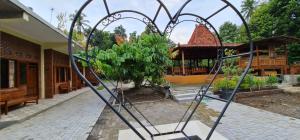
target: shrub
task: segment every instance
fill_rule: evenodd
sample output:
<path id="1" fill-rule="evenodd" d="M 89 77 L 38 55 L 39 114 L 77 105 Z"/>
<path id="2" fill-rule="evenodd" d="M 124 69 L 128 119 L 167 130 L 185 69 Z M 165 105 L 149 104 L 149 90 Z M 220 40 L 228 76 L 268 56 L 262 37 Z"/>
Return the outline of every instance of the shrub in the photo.
<path id="1" fill-rule="evenodd" d="M 277 82 L 278 84 L 278 78 L 275 76 L 268 76 L 266 80 L 267 85 L 273 87 Z"/>
<path id="2" fill-rule="evenodd" d="M 129 81 L 133 81 L 136 87 L 140 87 L 140 86 L 146 78 L 152 85 L 157 84 L 161 84 L 163 81 L 163 76 L 165 71 L 172 63 L 169 57 L 168 42 L 167 38 L 159 35 L 153 34 L 143 34 L 135 41 L 129 42 L 125 42 L 119 45 L 114 45 L 111 49 L 103 50 L 96 48 L 88 53 L 95 53 L 96 58 L 91 62 L 95 70 L 99 73 L 104 75 L 111 80 L 127 82 Z M 84 56 L 84 54 L 80 54 Z"/>
<path id="3" fill-rule="evenodd" d="M 226 78 L 219 80 L 214 83 L 213 87 L 213 91 L 216 92 L 222 90 L 231 90 L 235 88 L 237 84 L 237 82 L 236 78 L 231 78 L 229 79 Z"/>
<path id="4" fill-rule="evenodd" d="M 241 89 L 246 90 L 250 89 L 251 90 L 254 84 L 254 79 L 253 75 L 249 74 L 247 74 L 244 79 L 240 86 Z"/>
<path id="5" fill-rule="evenodd" d="M 298 77 L 297 78 L 297 82 L 300 83 L 300 76 Z"/>
<path id="6" fill-rule="evenodd" d="M 264 87 L 266 86 L 266 80 L 263 78 L 254 77 L 253 79 L 254 87 L 259 90 Z"/>

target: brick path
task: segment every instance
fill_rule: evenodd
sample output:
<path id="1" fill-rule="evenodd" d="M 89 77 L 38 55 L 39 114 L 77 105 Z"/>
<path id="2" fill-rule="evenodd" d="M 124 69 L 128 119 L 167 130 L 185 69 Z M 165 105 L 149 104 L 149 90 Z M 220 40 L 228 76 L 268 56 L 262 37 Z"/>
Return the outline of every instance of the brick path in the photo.
<path id="1" fill-rule="evenodd" d="M 38 139 L 45 140 L 49 139 L 54 140 L 67 139 L 65 140 L 74 139 L 86 139 L 93 126 L 97 120 L 104 107 L 104 103 L 93 93 L 90 90 L 60 105 L 54 107 L 32 118 L 21 123 L 10 126 L 1 130 L 0 131 L 0 139 L 11 140 L 21 139 L 27 140 Z M 108 98 L 109 97 L 107 94 L 103 94 Z"/>
<path id="2" fill-rule="evenodd" d="M 225 115 L 225 117 L 221 119 L 221 124 L 217 127 L 217 131 L 225 136 L 231 140 L 255 140 L 253 139 L 260 140 L 299 140 L 300 136 L 300 120 L 286 116 L 262 110 L 236 103 L 231 103 Z M 224 104 L 220 102 L 216 101 L 211 101 L 207 103 L 209 108 L 220 111 Z"/>

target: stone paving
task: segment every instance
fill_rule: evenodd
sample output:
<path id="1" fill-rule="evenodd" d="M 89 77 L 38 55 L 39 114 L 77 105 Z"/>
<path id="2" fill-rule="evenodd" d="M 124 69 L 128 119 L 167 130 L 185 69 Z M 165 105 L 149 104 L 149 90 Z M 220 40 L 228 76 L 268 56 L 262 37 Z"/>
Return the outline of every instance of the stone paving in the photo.
<path id="1" fill-rule="evenodd" d="M 231 140 L 255 140 L 253 139 L 260 140 L 300 140 L 300 120 L 286 116 L 258 109 L 240 104 L 236 103 L 231 103 L 226 113 L 225 112 L 225 117 L 222 118 L 221 123 L 217 128 L 218 132 L 224 135 Z M 207 107 L 219 111 L 223 107 L 224 103 L 216 101 L 211 101 L 207 103 Z"/>
<path id="2" fill-rule="evenodd" d="M 55 95 L 52 99 L 41 99 L 39 100 L 39 104 L 31 103 L 29 103 L 25 106 L 23 106 L 17 109 L 9 111 L 8 115 L 1 115 L 0 120 L 0 128 L 6 127 L 8 125 L 15 123 L 19 123 L 31 117 L 48 109 L 54 106 L 64 102 L 73 98 L 80 94 L 89 90 L 89 88 L 84 88 L 74 91 L 73 91 L 67 94 L 59 94 Z"/>
<path id="3" fill-rule="evenodd" d="M 218 132 L 231 140 L 298 140 L 300 137 L 300 120 L 278 114 L 273 113 L 236 103 L 232 103 L 226 113 L 224 118 L 221 120 L 221 124 L 216 128 Z M 177 122 L 187 107 L 187 104 L 179 104 L 170 100 L 162 100 L 158 102 L 142 103 L 136 104 L 136 107 L 143 112 L 154 125 L 161 124 L 165 124 Z M 103 112 L 100 117 L 88 138 L 90 140 L 118 140 L 117 135 L 119 130 L 128 129 L 128 128 L 110 109 L 106 108 Z M 213 126 L 212 125 L 220 111 L 220 109 L 224 104 L 218 101 L 210 100 L 205 104 L 208 106 L 201 105 L 192 120 L 199 120 L 209 126 Z M 128 120 L 137 127 L 139 125 L 132 119 Z M 124 114 L 126 118 L 130 118 L 128 114 Z M 146 121 L 142 119 L 142 122 L 147 125 Z"/>
<path id="4" fill-rule="evenodd" d="M 64 140 L 77 139 L 79 140 L 86 139 L 93 126 L 97 120 L 105 106 L 105 104 L 93 93 L 90 90 L 86 92 L 79 95 L 71 100 L 56 106 L 29 119 L 21 123 L 15 124 L 0 130 L 0 140 L 15 140 L 19 139 L 26 140 L 49 140 L 47 139 L 56 140 Z M 106 98 L 110 97 L 108 94 L 103 92 Z"/>

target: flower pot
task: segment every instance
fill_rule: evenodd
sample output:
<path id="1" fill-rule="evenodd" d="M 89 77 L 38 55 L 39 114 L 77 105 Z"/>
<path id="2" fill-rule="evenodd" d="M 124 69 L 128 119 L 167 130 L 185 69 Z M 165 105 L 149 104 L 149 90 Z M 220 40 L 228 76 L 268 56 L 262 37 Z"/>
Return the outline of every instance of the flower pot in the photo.
<path id="1" fill-rule="evenodd" d="M 220 91 L 221 95 L 220 93 L 220 98 L 227 100 L 229 100 L 229 99 L 233 92 L 233 90 L 222 90 Z"/>

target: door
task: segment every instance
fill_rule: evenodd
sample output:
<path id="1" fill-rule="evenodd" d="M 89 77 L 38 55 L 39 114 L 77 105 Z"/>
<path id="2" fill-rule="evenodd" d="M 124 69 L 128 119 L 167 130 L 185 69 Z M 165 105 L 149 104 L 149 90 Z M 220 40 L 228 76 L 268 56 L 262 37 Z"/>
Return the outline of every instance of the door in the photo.
<path id="1" fill-rule="evenodd" d="M 28 81 L 27 82 L 27 95 L 32 96 L 36 96 L 40 95 L 38 93 L 38 65 L 36 64 L 30 63 L 28 66 L 28 70 L 27 77 Z"/>

